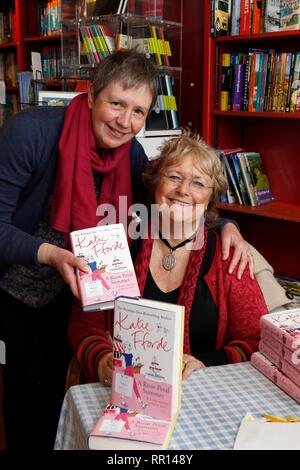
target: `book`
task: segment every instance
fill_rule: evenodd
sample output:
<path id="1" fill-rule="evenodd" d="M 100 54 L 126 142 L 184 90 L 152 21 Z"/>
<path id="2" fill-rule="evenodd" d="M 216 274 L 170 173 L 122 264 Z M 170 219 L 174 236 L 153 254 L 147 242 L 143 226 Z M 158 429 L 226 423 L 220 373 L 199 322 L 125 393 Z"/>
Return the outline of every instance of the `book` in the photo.
<path id="1" fill-rule="evenodd" d="M 170 422 L 156 419 L 149 416 L 138 413 L 132 410 L 123 409 L 108 403 L 103 413 L 97 422 L 88 438 L 88 445 L 90 450 L 157 450 L 166 448 L 171 436 L 171 431 Z"/>
<path id="2" fill-rule="evenodd" d="M 251 364 L 268 378 L 275 384 L 294 399 L 300 404 L 300 388 L 291 380 L 284 374 L 269 360 L 265 356 L 259 352 L 254 352 L 251 357 Z"/>
<path id="3" fill-rule="evenodd" d="M 292 349 L 288 348 L 285 344 L 281 342 L 275 337 L 269 334 L 268 331 L 262 330 L 261 333 L 261 342 L 263 347 L 271 348 L 281 359 L 283 359 L 292 365 L 296 369 L 300 372 L 300 348 Z"/>
<path id="4" fill-rule="evenodd" d="M 170 439 L 180 410 L 181 400 L 181 386 L 183 341 L 184 307 L 179 305 L 145 299 L 132 299 L 120 296 L 115 302 L 113 337 L 113 360 L 112 393 L 111 400 L 112 410 L 105 409 L 92 432 L 89 441 L 90 448 L 118 449 L 131 448 L 166 448 Z"/>
<path id="5" fill-rule="evenodd" d="M 82 302 L 83 310 L 87 312 L 102 310 L 113 308 L 115 297 L 122 295 L 134 297 L 139 297 L 140 293 L 136 278 L 123 224 L 113 224 L 111 225 L 99 226 L 87 229 L 73 231 L 70 235 L 72 251 L 76 256 L 81 257 L 88 263 L 90 271 L 89 273 L 82 272 L 78 270 L 76 274 Z"/>
<path id="6" fill-rule="evenodd" d="M 300 340 L 300 308 L 294 308 L 296 309 L 284 310 L 264 315 L 261 317 L 260 324 L 262 330 L 274 337 L 285 345 L 289 348 L 295 350 L 295 346 L 299 346 Z"/>
<path id="7" fill-rule="evenodd" d="M 280 18 L 281 0 L 266 0 L 265 15 L 264 31 L 267 32 L 272 32 L 279 31 L 280 29 Z"/>
<path id="8" fill-rule="evenodd" d="M 290 379 L 300 388 L 300 371 L 289 362 L 281 357 L 282 356 L 266 343 L 264 341 L 260 341 L 259 346 L 259 351 L 268 359 L 282 372 Z M 295 353 L 295 359 L 298 363 L 298 358 Z M 284 347 L 280 349 L 278 350 L 281 351 L 285 348 Z"/>
<path id="9" fill-rule="evenodd" d="M 244 157 L 249 171 L 252 175 L 252 178 L 255 183 L 254 186 L 254 190 L 258 205 L 273 201 L 274 199 L 266 172 L 265 171 L 262 159 L 258 152 L 244 152 Z"/>

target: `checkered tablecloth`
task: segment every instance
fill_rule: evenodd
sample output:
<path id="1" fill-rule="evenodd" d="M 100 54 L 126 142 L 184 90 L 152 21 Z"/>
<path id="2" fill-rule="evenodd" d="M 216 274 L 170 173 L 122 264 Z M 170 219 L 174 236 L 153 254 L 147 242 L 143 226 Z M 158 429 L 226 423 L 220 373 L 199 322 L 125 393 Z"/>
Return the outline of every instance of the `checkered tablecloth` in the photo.
<path id="1" fill-rule="evenodd" d="M 300 406 L 293 400 L 248 363 L 206 368 L 196 371 L 182 384 L 182 408 L 168 449 L 182 450 L 209 449 L 232 449 L 241 420 L 247 412 L 251 412 L 254 416 L 260 416 L 264 412 L 275 415 L 293 415 L 300 416 Z M 106 388 L 97 383 L 77 386 L 70 388 L 66 394 L 62 408 L 55 444 L 55 450 L 72 450 L 87 449 L 87 438 L 105 405 L 110 399 L 110 388 Z"/>

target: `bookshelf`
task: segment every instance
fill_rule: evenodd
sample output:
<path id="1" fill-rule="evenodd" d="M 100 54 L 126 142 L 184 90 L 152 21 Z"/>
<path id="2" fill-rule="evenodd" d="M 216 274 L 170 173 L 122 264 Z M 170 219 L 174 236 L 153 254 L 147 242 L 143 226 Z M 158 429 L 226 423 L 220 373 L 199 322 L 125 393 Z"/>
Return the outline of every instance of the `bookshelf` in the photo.
<path id="1" fill-rule="evenodd" d="M 154 137 L 165 135 L 175 135 L 180 126 L 178 114 L 181 102 L 181 76 L 182 68 L 181 64 L 182 24 L 182 0 L 162 0 L 154 2 L 141 0 L 127 1 L 124 12 L 105 14 L 98 16 L 91 16 L 85 15 L 81 0 L 74 2 L 73 12 L 70 8 L 68 0 L 62 0 L 62 74 L 64 79 L 90 79 L 93 70 L 104 57 L 116 50 L 128 49 L 135 47 L 156 63 L 160 72 L 160 83 L 159 100 L 155 109 L 148 118 L 144 132 L 142 137 L 147 137 L 148 132 Z M 150 7 L 156 5 L 156 10 Z M 94 15 L 93 10 L 88 13 Z"/>
<path id="2" fill-rule="evenodd" d="M 210 36 L 210 0 L 205 0 L 204 9 L 204 47 L 203 82 L 204 90 L 211 90 L 203 95 L 203 125 L 202 132 L 205 139 L 216 148 L 226 148 L 241 147 L 248 151 L 256 151 L 260 153 L 275 198 L 274 202 L 254 207 L 242 206 L 235 204 L 220 204 L 219 208 L 222 216 L 231 218 L 237 221 L 245 238 L 256 247 L 266 257 L 277 273 L 300 277 L 300 252 L 299 248 L 300 230 L 300 193 L 299 189 L 300 167 L 300 154 L 298 150 L 298 131 L 300 123 L 300 113 L 274 112 L 239 112 L 218 110 L 218 81 L 220 74 L 219 62 L 222 53 L 246 51 L 251 47 L 258 48 L 274 49 L 279 52 L 296 52 L 299 48 L 300 30 L 236 36 L 221 36 L 214 38 Z"/>

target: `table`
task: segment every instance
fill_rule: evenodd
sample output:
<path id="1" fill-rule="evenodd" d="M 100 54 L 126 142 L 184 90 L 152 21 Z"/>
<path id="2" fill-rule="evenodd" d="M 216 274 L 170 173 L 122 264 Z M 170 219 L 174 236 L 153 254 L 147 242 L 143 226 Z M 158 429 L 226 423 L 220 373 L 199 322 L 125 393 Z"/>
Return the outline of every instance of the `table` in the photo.
<path id="1" fill-rule="evenodd" d="M 300 416 L 300 408 L 298 404 L 259 372 L 249 363 L 242 363 L 201 369 L 194 372 L 187 381 L 182 383 L 182 408 L 168 449 L 183 450 L 208 449 L 232 449 L 241 420 L 247 412 L 251 412 L 254 416 L 260 416 L 264 412 L 273 415 L 293 415 Z M 105 405 L 110 399 L 111 389 L 97 383 L 72 386 L 67 392 L 64 400 L 59 421 L 55 445 L 55 450 L 76 450 L 87 449 L 87 438 Z"/>

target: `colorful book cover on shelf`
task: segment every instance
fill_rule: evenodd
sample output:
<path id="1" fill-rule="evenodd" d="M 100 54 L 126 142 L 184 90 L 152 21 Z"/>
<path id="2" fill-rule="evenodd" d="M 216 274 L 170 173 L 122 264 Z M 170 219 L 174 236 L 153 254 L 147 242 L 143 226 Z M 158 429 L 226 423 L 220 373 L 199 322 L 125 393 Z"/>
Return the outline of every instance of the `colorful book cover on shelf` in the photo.
<path id="1" fill-rule="evenodd" d="M 266 0 L 265 15 L 264 31 L 267 32 L 275 32 L 280 30 L 280 16 L 281 4 L 281 0 Z"/>
<path id="2" fill-rule="evenodd" d="M 211 0 L 211 14 L 210 27 L 212 36 L 228 35 L 230 34 L 231 16 L 231 4 L 232 0 L 226 0 L 222 1 L 216 0 Z"/>
<path id="3" fill-rule="evenodd" d="M 112 403 L 117 406 L 133 410 L 158 419 L 170 421 L 178 414 L 180 408 L 182 363 L 183 329 L 184 307 L 178 305 L 144 299 L 134 299 L 120 298 L 115 301 L 113 348 L 114 353 L 113 362 L 112 393 Z"/>
<path id="4" fill-rule="evenodd" d="M 257 200 L 258 204 L 262 204 L 270 202 L 274 200 L 267 175 L 264 168 L 261 156 L 258 152 L 244 152 L 243 154 L 245 159 L 248 166 L 249 171 L 251 172 L 253 181 L 255 182 L 254 186 L 254 190 Z"/>
<path id="5" fill-rule="evenodd" d="M 280 30 L 296 30 L 300 29 L 300 0 L 285 0 L 281 1 L 280 16 Z"/>
<path id="6" fill-rule="evenodd" d="M 261 317 L 260 324 L 262 330 L 275 337 L 289 348 L 294 350 L 299 345 L 300 339 L 300 308 L 285 310 L 268 314 Z"/>
<path id="7" fill-rule="evenodd" d="M 275 384 L 285 392 L 299 403 L 300 403 L 300 388 L 290 379 L 284 374 L 268 359 L 264 355 L 259 352 L 254 352 L 251 357 L 251 364 L 268 378 Z"/>
<path id="8" fill-rule="evenodd" d="M 78 271 L 77 278 L 84 312 L 108 309 L 113 307 L 115 298 L 122 295 L 134 297 L 138 297 L 140 294 L 129 249 L 124 228 L 122 224 L 111 224 L 113 225 L 100 226 L 71 232 L 70 236 L 71 240 L 72 251 L 76 256 L 84 258 L 90 269 L 89 273 Z"/>

